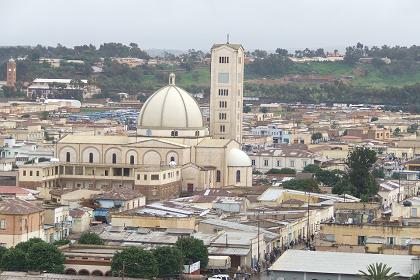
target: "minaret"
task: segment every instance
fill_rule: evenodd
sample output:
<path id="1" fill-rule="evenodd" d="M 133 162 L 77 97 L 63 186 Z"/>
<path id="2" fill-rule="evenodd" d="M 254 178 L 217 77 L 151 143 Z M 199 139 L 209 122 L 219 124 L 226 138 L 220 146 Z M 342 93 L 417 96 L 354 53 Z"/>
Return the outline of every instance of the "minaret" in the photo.
<path id="1" fill-rule="evenodd" d="M 7 76 L 6 82 L 6 86 L 15 88 L 16 84 L 16 64 L 15 60 L 11 58 L 7 63 L 7 72 L 6 76 Z"/>
<path id="2" fill-rule="evenodd" d="M 225 44 L 214 44 L 211 50 L 211 77 L 210 100 L 210 130 L 211 136 L 217 139 L 233 139 L 242 144 L 242 122 L 243 100 L 243 87 L 244 65 L 244 48 L 239 44 L 231 44 L 228 42 Z"/>

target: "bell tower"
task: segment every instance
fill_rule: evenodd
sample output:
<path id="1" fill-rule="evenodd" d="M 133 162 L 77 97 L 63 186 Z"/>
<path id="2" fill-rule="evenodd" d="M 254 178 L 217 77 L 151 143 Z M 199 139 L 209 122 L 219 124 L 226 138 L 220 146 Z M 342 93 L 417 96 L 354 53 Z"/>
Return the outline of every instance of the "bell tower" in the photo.
<path id="1" fill-rule="evenodd" d="M 214 44 L 211 50 L 211 77 L 210 100 L 210 132 L 213 137 L 219 139 L 233 139 L 242 144 L 242 122 L 243 100 L 244 55 L 244 48 L 239 44 L 232 44 L 228 42 L 225 44 Z"/>
<path id="2" fill-rule="evenodd" d="M 6 72 L 7 70 L 6 77 L 6 84 L 8 87 L 12 87 L 15 88 L 16 84 L 16 63 L 14 59 L 10 59 L 7 63 L 7 67 Z"/>

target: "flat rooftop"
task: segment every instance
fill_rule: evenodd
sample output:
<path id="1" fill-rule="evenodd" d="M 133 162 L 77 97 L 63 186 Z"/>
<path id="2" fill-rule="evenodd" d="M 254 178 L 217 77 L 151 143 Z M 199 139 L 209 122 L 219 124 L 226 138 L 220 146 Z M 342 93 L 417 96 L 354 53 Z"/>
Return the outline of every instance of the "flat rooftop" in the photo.
<path id="1" fill-rule="evenodd" d="M 382 263 L 392 267 L 392 272 L 398 272 L 403 277 L 412 277 L 411 268 L 411 260 L 416 256 L 402 255 L 392 255 L 376 254 L 354 253 L 332 252 L 320 251 L 288 250 L 268 269 L 272 271 L 295 272 L 306 272 L 332 274 L 340 274 L 355 275 L 359 274 L 359 270 L 366 271 L 367 266 L 374 263 Z"/>

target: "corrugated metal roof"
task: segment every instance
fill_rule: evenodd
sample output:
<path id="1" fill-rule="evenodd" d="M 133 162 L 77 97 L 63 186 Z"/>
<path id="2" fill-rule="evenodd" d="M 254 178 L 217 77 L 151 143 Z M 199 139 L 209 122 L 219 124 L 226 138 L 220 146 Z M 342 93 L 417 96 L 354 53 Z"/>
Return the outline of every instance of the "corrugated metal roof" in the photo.
<path id="1" fill-rule="evenodd" d="M 412 275 L 411 270 L 411 260 L 415 256 L 399 255 L 369 254 L 361 253 L 352 253 L 334 252 L 316 251 L 294 250 L 288 250 L 268 269 L 274 271 L 284 271 L 305 272 L 348 275 L 358 275 L 360 270 L 366 271 L 366 267 L 373 263 L 382 263 L 392 267 L 392 272 L 397 272 L 403 277 L 409 277 Z"/>
<path id="2" fill-rule="evenodd" d="M 219 247 L 208 247 L 208 251 L 209 255 L 218 255 L 237 256 L 246 256 L 249 254 L 250 250 L 251 249 L 243 248 L 239 248 Z"/>

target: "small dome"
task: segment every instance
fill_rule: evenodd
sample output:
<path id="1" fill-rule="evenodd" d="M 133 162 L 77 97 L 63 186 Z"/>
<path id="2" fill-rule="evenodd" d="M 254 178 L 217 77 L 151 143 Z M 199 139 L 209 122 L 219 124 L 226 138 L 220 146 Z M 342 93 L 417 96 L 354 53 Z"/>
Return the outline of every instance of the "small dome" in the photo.
<path id="1" fill-rule="evenodd" d="M 151 96 L 148 99 L 143 106 L 139 114 L 138 121 L 138 128 L 163 129 L 200 129 L 204 127 L 202 114 L 198 105 L 194 98 L 186 91 L 176 86 L 175 85 L 175 75 L 171 74 L 169 78 L 169 85 L 166 86 L 158 90 Z"/>
<path id="2" fill-rule="evenodd" d="M 229 151 L 228 160 L 228 166 L 231 167 L 246 167 L 251 166 L 251 161 L 247 154 L 241 150 L 237 148 L 233 148 Z"/>

